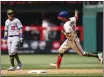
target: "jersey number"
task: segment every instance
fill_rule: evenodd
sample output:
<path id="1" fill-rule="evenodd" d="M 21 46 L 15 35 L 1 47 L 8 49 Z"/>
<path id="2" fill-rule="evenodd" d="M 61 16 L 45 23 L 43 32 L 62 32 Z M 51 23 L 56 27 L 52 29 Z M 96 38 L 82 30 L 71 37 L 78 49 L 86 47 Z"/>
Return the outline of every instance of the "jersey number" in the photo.
<path id="1" fill-rule="evenodd" d="M 11 30 L 15 30 L 15 26 L 11 26 Z"/>
<path id="2" fill-rule="evenodd" d="M 75 32 L 75 26 L 73 24 L 72 28 Z"/>

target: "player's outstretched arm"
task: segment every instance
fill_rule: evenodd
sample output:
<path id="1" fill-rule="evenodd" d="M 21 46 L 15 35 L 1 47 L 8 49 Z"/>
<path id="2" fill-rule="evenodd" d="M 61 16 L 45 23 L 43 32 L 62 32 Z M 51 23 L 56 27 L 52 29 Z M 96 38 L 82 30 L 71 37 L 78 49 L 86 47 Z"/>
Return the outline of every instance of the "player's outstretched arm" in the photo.
<path id="1" fill-rule="evenodd" d="M 79 11 L 75 10 L 75 15 L 73 16 L 77 19 L 75 20 L 78 20 L 78 12 Z"/>

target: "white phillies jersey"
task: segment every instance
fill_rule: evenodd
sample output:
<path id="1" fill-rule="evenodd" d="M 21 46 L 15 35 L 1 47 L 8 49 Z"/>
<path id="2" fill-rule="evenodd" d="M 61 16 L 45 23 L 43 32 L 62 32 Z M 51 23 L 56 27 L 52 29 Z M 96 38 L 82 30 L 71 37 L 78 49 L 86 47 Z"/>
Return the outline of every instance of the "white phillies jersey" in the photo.
<path id="1" fill-rule="evenodd" d="M 22 26 L 22 25 L 19 19 L 15 18 L 12 19 L 14 20 L 11 20 L 7 19 L 5 23 L 5 30 L 8 31 L 8 36 L 13 35 L 19 35 L 19 30 Z"/>
<path id="2" fill-rule="evenodd" d="M 63 27 L 64 27 L 64 31 L 67 33 L 71 33 L 72 37 L 76 37 L 77 36 L 76 31 L 75 27 L 76 29 L 76 18 L 74 17 L 69 18 L 69 21 L 66 22 Z"/>

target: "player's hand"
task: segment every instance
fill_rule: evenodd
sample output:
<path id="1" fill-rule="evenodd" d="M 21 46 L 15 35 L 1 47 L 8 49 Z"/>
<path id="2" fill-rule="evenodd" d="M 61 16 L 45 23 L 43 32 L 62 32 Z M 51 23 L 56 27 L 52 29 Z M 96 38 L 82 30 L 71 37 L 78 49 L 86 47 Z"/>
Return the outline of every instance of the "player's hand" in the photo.
<path id="1" fill-rule="evenodd" d="M 61 30 L 61 33 L 65 35 L 66 35 L 65 31 L 63 30 Z"/>
<path id="2" fill-rule="evenodd" d="M 23 46 L 24 41 L 23 38 L 20 38 L 19 47 L 22 48 Z"/>
<path id="3" fill-rule="evenodd" d="M 73 16 L 77 19 L 75 20 L 78 20 L 78 12 L 79 11 L 75 10 L 75 15 Z"/>
<path id="4" fill-rule="evenodd" d="M 78 14 L 78 12 L 79 11 L 75 10 L 75 14 Z"/>
<path id="5" fill-rule="evenodd" d="M 62 29 L 61 31 L 62 35 L 64 32 Z"/>
<path id="6" fill-rule="evenodd" d="M 6 40 L 3 39 L 2 42 L 4 45 L 6 42 Z"/>
<path id="7" fill-rule="evenodd" d="M 20 44 L 22 45 L 24 41 L 23 38 L 20 38 Z"/>
<path id="8" fill-rule="evenodd" d="M 23 41 L 23 38 L 20 38 L 20 41 Z"/>

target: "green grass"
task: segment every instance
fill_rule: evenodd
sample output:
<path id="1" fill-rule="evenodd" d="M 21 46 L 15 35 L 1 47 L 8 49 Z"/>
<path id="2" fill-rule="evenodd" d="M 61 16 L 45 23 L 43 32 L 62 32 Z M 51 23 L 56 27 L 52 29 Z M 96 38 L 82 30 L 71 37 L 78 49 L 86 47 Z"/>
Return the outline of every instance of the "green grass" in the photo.
<path id="1" fill-rule="evenodd" d="M 62 63 L 61 68 L 64 68 L 77 69 L 75 68 L 80 69 L 85 69 L 83 68 L 88 69 L 93 69 L 91 68 L 95 69 L 99 69 L 102 68 L 102 65 L 97 62 L 99 61 L 95 58 L 91 57 L 84 57 L 74 54 L 69 55 L 65 54 L 63 58 L 63 59 Z M 49 63 L 53 63 L 51 62 L 55 63 L 57 56 L 58 55 L 51 55 L 45 54 L 47 55 L 20 55 L 20 58 L 23 65 L 23 69 L 36 69 L 34 68 L 39 69 L 47 69 L 45 68 L 49 69 L 53 69 L 50 67 L 49 68 Z M 1 61 L 2 69 L 7 69 L 8 68 L 10 63 L 9 64 L 9 59 L 8 55 L 2 55 L 1 57 Z M 16 62 L 15 63 L 16 65 Z"/>
<path id="2" fill-rule="evenodd" d="M 66 68 L 69 69 L 101 69 L 104 67 L 98 62 L 97 58 L 92 57 L 88 57 L 80 56 L 76 54 L 64 54 L 64 55 L 61 67 L 62 69 Z M 49 63 L 55 63 L 57 56 L 58 55 L 50 55 L 48 54 L 44 55 L 40 55 L 34 54 L 36 55 L 29 54 L 31 55 L 20 55 L 20 59 L 23 65 L 23 69 L 55 69 L 51 67 L 50 68 Z M 6 69 L 8 68 L 10 63 L 9 64 L 9 59 L 8 55 L 2 55 L 1 58 L 1 65 L 2 69 Z M 83 75 L 88 76 L 102 76 L 102 74 L 62 74 L 65 76 L 85 76 Z M 53 76 L 55 75 L 46 74 L 45 76 Z M 39 76 L 43 76 L 45 75 L 39 75 Z M 35 74 L 37 77 L 38 75 Z M 16 65 L 16 60 L 15 63 Z M 35 75 L 30 75 L 33 76 Z M 56 75 L 59 76 L 61 75 Z"/>

